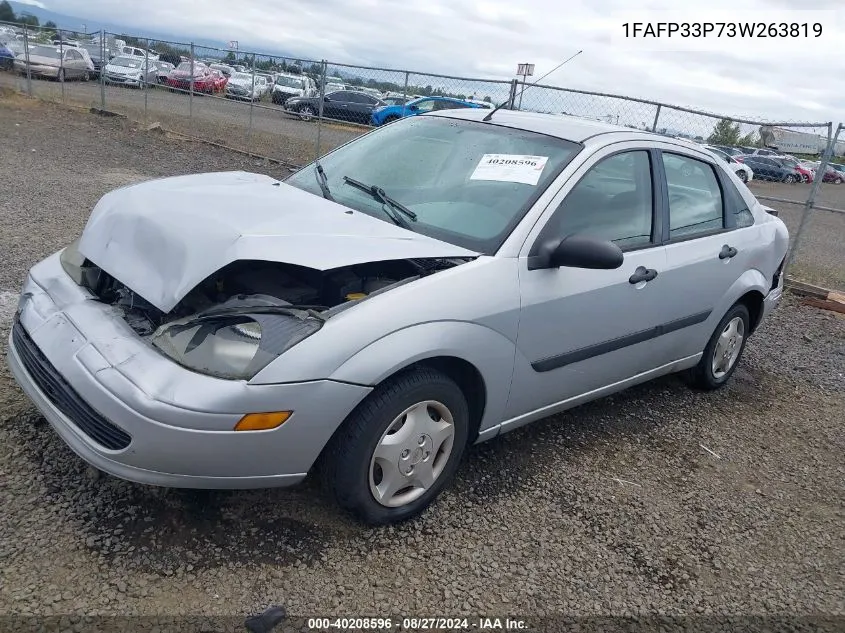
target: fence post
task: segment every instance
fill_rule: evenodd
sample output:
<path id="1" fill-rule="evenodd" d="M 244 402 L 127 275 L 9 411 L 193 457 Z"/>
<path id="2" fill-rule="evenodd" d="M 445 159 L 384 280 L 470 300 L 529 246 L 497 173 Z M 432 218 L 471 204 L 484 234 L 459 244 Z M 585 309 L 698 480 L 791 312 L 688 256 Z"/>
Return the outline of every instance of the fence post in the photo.
<path id="1" fill-rule="evenodd" d="M 327 74 L 327 64 L 326 60 L 322 60 L 321 65 L 320 87 L 318 113 L 317 129 L 317 133 L 315 151 L 315 159 L 319 159 L 320 155 L 321 135 L 321 125 L 323 116 L 325 91 Z"/>
<path id="2" fill-rule="evenodd" d="M 194 139 L 193 103 L 194 91 L 194 73 L 195 69 L 194 58 L 195 50 L 194 43 L 191 41 L 190 48 L 190 82 L 189 86 L 190 90 L 189 95 L 189 127 L 190 137 Z"/>
<path id="3" fill-rule="evenodd" d="M 25 53 L 27 84 L 27 92 L 30 98 L 33 96 L 31 74 L 29 50 L 28 34 L 28 30 L 25 26 L 24 31 L 24 43 Z"/>
<path id="4" fill-rule="evenodd" d="M 659 103 L 657 106 L 655 115 L 652 128 L 652 132 L 656 132 L 659 117 L 661 112 L 661 107 L 662 107 Z"/>
<path id="5" fill-rule="evenodd" d="M 830 123 L 828 133 L 828 143 L 823 154 L 810 191 L 807 200 L 804 205 L 804 210 L 790 250 L 782 272 L 784 278 L 788 270 L 791 266 L 799 247 L 799 245 L 808 224 L 817 193 L 821 186 L 830 160 L 834 153 L 836 144 L 841 131 L 844 127 L 841 123 L 837 126 L 835 134 L 831 134 L 832 130 L 832 123 Z"/>
<path id="6" fill-rule="evenodd" d="M 144 105 L 144 121 L 145 125 L 148 124 L 148 81 L 147 81 L 149 74 L 149 54 L 150 40 L 146 39 L 145 58 L 145 67 L 143 75 Z"/>
<path id="7" fill-rule="evenodd" d="M 100 32 L 101 50 L 100 78 L 101 106 L 101 110 L 105 110 L 106 106 L 105 97 L 105 77 L 106 67 L 109 62 L 106 44 L 106 34 L 103 28 Z"/>
<path id="8" fill-rule="evenodd" d="M 403 93 L 403 116 L 405 116 L 406 112 L 405 110 L 408 99 L 409 74 L 407 70 L 405 74 Z"/>
<path id="9" fill-rule="evenodd" d="M 515 79 L 511 80 L 508 102 L 508 109 L 513 110 L 515 109 L 516 93 L 517 93 L 518 81 L 519 80 Z"/>
<path id="10" fill-rule="evenodd" d="M 63 39 L 61 35 L 59 35 L 60 41 L 60 60 L 59 79 L 61 86 L 62 103 L 65 103 L 66 98 L 65 93 L 65 83 L 66 75 L 64 65 L 64 54 Z"/>
<path id="11" fill-rule="evenodd" d="M 249 122 L 247 138 L 247 149 L 251 148 L 251 139 L 253 126 L 254 106 L 255 85 L 256 75 L 256 67 L 255 54 L 252 55 L 252 87 L 250 95 L 250 99 Z"/>

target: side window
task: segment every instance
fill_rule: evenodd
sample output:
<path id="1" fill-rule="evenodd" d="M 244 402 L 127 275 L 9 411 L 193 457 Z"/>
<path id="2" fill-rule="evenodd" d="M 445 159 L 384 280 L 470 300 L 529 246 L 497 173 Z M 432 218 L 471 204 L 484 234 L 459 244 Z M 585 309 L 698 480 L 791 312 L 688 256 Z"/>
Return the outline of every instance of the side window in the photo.
<path id="1" fill-rule="evenodd" d="M 431 99 L 420 101 L 420 102 L 416 104 L 417 111 L 422 112 L 428 112 L 432 111 L 435 107 L 438 101 Z"/>
<path id="2" fill-rule="evenodd" d="M 690 157 L 667 153 L 662 153 L 663 161 L 665 167 L 669 198 L 670 239 L 693 236 L 724 227 L 724 203 L 719 182 L 712 166 L 704 162 Z"/>
<path id="3" fill-rule="evenodd" d="M 567 195 L 542 231 L 535 249 L 548 240 L 575 234 L 585 235 L 616 242 L 623 250 L 648 245 L 652 239 L 653 206 L 652 175 L 649 152 L 637 150 L 616 154 L 604 159 L 592 167 Z"/>

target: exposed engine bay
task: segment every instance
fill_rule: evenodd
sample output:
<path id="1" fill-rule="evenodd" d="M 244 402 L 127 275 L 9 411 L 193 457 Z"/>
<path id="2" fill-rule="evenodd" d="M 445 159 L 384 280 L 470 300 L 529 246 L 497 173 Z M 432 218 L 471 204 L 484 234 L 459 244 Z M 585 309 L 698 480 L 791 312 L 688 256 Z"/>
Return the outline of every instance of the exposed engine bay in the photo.
<path id="1" fill-rule="evenodd" d="M 474 258 L 454 258 L 450 259 L 409 259 L 367 263 L 324 271 L 284 263 L 257 261 L 239 261 L 229 264 L 201 282 L 170 312 L 164 313 L 87 259 L 81 267 L 81 284 L 93 292 L 99 300 L 120 310 L 129 326 L 141 336 L 151 335 L 159 327 L 172 321 L 218 309 L 233 311 L 255 307 L 286 309 L 305 312 L 324 320 L 366 298 L 400 284 L 468 262 Z"/>

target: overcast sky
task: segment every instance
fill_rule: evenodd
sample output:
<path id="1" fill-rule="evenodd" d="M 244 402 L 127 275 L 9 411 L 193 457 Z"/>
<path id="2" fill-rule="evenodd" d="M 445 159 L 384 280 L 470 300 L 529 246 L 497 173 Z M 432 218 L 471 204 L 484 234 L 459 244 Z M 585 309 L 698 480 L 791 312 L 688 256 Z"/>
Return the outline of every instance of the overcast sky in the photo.
<path id="1" fill-rule="evenodd" d="M 842 44 L 845 40 L 845 1 L 836 0 L 708 0 L 704 3 L 685 0 L 643 0 L 635 10 L 629 0 L 416 0 L 204 0 L 199 4 L 186 0 L 144 0 L 140 3 L 109 0 L 44 0 L 38 3 L 53 11 L 80 16 L 102 15 L 108 21 L 220 40 L 236 40 L 257 48 L 283 49 L 302 56 L 333 61 L 491 78 L 512 78 L 518 62 L 533 62 L 538 77 L 580 49 L 583 53 L 543 82 L 567 87 L 622 94 L 756 118 L 823 121 L 845 119 L 845 69 Z M 672 51 L 635 49 L 622 42 L 621 11 L 641 22 L 701 19 L 694 5 L 706 5 L 708 19 L 772 21 L 791 11 L 792 21 L 822 21 L 823 36 L 806 40 L 714 40 L 710 51 L 697 51 L 680 41 Z M 605 116 L 604 105 L 596 104 L 597 116 Z M 632 117 L 646 116 L 637 110 Z"/>

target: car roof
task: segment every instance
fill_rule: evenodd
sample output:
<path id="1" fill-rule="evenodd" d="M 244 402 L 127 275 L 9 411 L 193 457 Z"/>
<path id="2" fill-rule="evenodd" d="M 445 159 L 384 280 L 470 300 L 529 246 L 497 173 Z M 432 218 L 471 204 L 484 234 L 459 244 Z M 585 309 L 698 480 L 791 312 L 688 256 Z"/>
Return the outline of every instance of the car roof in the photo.
<path id="1" fill-rule="evenodd" d="M 630 138 L 651 138 L 655 140 L 667 140 L 667 137 L 648 131 L 644 131 L 568 115 L 558 115 L 501 109 L 492 116 L 489 123 L 543 134 L 581 143 L 596 136 L 610 134 L 624 135 Z M 491 114 L 492 110 L 481 108 L 469 108 L 458 110 L 448 110 L 429 113 L 424 115 L 480 121 Z M 682 139 L 671 139 L 673 144 L 677 144 L 701 152 L 701 146 L 693 142 Z"/>

